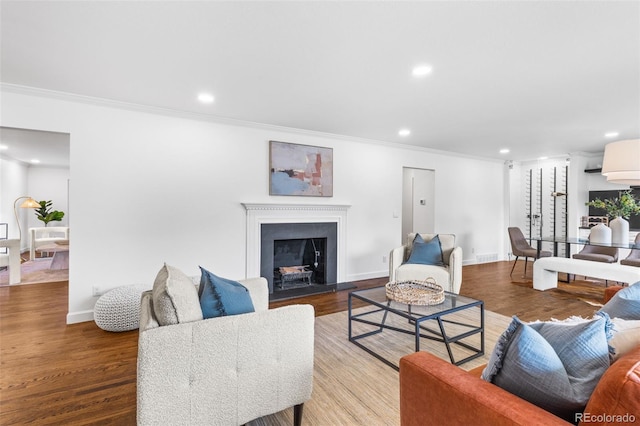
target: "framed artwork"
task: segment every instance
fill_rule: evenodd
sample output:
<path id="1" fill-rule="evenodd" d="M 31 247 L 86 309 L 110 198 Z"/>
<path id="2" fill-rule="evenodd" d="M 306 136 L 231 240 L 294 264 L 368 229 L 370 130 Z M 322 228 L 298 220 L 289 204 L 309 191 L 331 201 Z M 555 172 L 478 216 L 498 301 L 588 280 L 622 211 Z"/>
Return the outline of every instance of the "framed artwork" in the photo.
<path id="1" fill-rule="evenodd" d="M 332 148 L 319 147 L 274 141 L 270 141 L 270 195 L 298 196 L 333 197 L 333 152 Z"/>

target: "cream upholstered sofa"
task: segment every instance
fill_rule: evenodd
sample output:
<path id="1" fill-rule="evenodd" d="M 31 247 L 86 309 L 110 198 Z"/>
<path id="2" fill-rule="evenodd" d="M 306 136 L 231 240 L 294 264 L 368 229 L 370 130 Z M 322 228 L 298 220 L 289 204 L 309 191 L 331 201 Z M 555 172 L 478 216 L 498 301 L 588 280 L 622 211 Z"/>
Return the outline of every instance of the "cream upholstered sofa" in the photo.
<path id="1" fill-rule="evenodd" d="M 39 248 L 46 245 L 52 244 L 58 241 L 69 240 L 69 227 L 57 226 L 51 226 L 49 227 L 39 227 L 29 228 L 30 244 L 30 259 L 35 259 L 36 251 Z"/>
<path id="2" fill-rule="evenodd" d="M 404 263 L 409 259 L 414 241 L 417 233 L 410 233 L 407 237 L 407 241 L 403 246 L 393 249 L 390 254 L 389 262 L 389 271 L 390 281 L 423 280 L 430 277 L 432 278 L 447 291 L 454 293 L 459 293 L 462 280 L 462 249 L 455 246 L 455 235 L 451 234 L 439 234 L 419 233 L 425 242 L 430 242 L 437 234 L 440 240 L 444 262 L 444 266 L 439 266 L 419 264 L 410 264 Z"/>
<path id="3" fill-rule="evenodd" d="M 294 305 L 268 310 L 268 283 L 263 277 L 238 281 L 249 290 L 255 312 L 163 326 L 159 326 L 154 315 L 152 291 L 142 294 L 138 356 L 137 405 L 137 420 L 139 425 L 240 425 L 260 417 L 294 407 L 294 424 L 301 424 L 303 403 L 311 398 L 313 377 L 314 335 L 314 308 L 310 305 Z"/>

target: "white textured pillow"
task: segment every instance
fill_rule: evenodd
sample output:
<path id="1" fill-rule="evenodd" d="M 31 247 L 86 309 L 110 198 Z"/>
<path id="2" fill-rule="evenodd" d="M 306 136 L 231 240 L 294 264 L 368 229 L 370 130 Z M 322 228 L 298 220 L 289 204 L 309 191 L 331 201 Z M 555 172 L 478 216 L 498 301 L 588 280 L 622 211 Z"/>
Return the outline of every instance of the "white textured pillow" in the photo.
<path id="1" fill-rule="evenodd" d="M 170 266 L 165 263 L 158 273 L 154 282 L 152 293 L 154 315 L 161 326 L 196 321 L 203 319 L 197 290 L 191 279 L 178 269 Z"/>
<path id="2" fill-rule="evenodd" d="M 614 349 L 615 353 L 612 358 L 616 360 L 640 344 L 640 320 L 627 320 L 619 318 L 613 318 L 612 321 L 614 325 L 613 332 L 613 336 L 609 341 L 609 345 Z"/>

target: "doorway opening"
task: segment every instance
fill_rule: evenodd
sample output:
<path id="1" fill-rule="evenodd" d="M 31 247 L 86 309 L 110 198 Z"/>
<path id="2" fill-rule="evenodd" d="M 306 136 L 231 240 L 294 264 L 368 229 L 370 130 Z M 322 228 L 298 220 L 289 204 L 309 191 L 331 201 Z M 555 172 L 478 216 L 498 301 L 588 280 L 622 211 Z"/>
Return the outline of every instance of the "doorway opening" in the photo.
<path id="1" fill-rule="evenodd" d="M 402 229 L 401 242 L 404 244 L 408 234 L 412 232 L 434 233 L 435 223 L 435 170 L 403 167 L 402 211 Z"/>

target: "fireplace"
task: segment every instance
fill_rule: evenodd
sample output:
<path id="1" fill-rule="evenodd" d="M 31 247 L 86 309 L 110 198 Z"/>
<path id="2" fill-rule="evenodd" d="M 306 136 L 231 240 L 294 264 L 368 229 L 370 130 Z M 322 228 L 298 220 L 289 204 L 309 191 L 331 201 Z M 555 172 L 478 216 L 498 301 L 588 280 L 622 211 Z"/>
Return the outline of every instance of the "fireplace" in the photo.
<path id="1" fill-rule="evenodd" d="M 270 292 L 316 284 L 332 284 L 337 282 L 337 224 L 333 222 L 323 222 L 319 223 L 295 223 L 261 224 L 260 275 L 268 280 Z"/>
<path id="2" fill-rule="evenodd" d="M 274 241 L 273 268 L 273 283 L 274 291 L 311 286 L 315 284 L 327 284 L 326 277 L 326 244 L 327 238 L 303 238 L 301 239 L 292 239 L 278 240 Z"/>
<path id="3" fill-rule="evenodd" d="M 269 290 L 273 292 L 274 270 L 273 261 L 274 245 L 276 240 L 291 240 L 311 238 L 317 246 L 319 239 L 327 238 L 323 254 L 326 267 L 324 283 L 328 285 L 347 281 L 346 276 L 346 230 L 348 205 L 290 204 L 255 204 L 243 203 L 247 213 L 246 258 L 246 277 L 264 276 L 269 282 Z M 282 229 L 275 234 L 265 237 L 263 233 L 263 227 L 271 232 L 271 225 L 278 225 Z M 268 244 L 263 244 L 263 238 L 269 238 Z M 263 259 L 270 259 L 267 265 L 263 265 Z M 323 232 L 330 235 L 320 235 L 319 231 Z M 296 266 L 303 266 L 308 263 L 304 263 Z"/>

